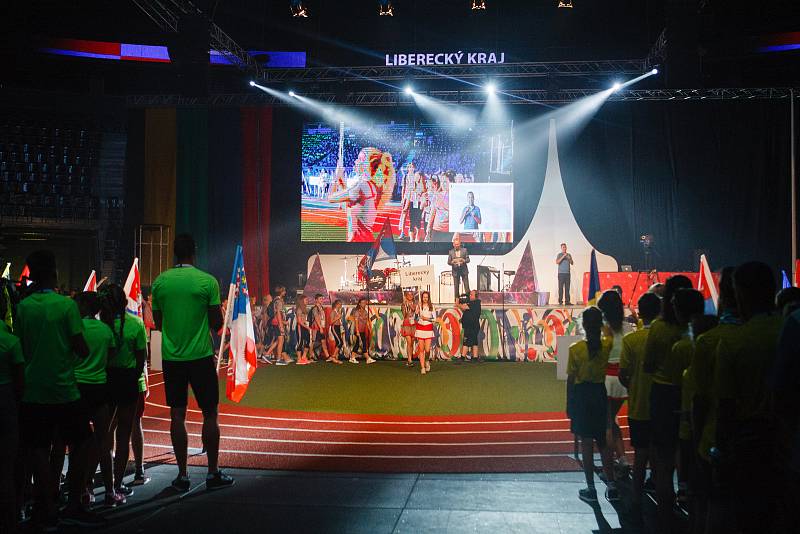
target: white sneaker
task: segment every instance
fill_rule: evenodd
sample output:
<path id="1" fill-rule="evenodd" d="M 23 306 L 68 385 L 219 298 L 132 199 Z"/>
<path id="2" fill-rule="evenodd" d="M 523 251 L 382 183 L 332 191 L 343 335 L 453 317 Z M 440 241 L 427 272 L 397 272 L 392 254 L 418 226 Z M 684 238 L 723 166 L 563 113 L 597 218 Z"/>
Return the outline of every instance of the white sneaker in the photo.
<path id="1" fill-rule="evenodd" d="M 366 362 L 367 364 L 371 364 L 376 362 L 376 360 L 368 356 L 367 355 Z"/>
<path id="2" fill-rule="evenodd" d="M 348 361 L 352 364 L 357 364 L 359 363 L 357 359 L 355 357 L 351 357 Z"/>

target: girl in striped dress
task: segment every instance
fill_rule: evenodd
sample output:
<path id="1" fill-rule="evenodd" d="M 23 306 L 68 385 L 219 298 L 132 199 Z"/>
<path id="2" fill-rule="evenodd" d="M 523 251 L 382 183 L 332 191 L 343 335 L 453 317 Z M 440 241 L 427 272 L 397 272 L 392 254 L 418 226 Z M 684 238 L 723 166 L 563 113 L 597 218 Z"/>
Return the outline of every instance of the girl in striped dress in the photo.
<path id="1" fill-rule="evenodd" d="M 436 313 L 431 301 L 429 292 L 425 291 L 421 295 L 420 303 L 416 306 L 416 322 L 415 337 L 417 341 L 417 352 L 421 367 L 421 374 L 425 374 L 430 371 L 430 360 L 431 346 L 434 335 L 433 328 L 433 323 L 436 317 Z"/>
<path id="2" fill-rule="evenodd" d="M 335 300 L 332 305 L 330 316 L 330 321 L 331 325 L 329 331 L 329 335 L 334 343 L 334 348 L 331 357 L 329 361 L 336 363 L 341 363 L 339 356 L 340 351 L 343 351 L 344 341 L 343 322 L 342 324 L 343 315 L 342 304 L 340 300 Z"/>

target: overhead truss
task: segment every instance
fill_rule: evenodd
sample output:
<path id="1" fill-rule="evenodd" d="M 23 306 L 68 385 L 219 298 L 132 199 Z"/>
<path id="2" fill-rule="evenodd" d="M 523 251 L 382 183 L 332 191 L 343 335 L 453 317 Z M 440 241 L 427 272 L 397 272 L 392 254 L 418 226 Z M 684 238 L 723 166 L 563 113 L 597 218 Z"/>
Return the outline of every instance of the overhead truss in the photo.
<path id="1" fill-rule="evenodd" d="M 207 16 L 194 4 L 188 0 L 133 0 L 134 4 L 138 6 L 149 18 L 165 32 L 178 33 L 181 18 L 187 15 Z M 216 24 L 209 20 L 209 29 L 210 45 L 212 49 L 224 55 L 230 62 L 251 75 L 255 78 L 262 78 L 264 74 L 264 68 L 240 46 L 223 30 Z"/>
<path id="2" fill-rule="evenodd" d="M 583 61 L 470 64 L 425 66 L 373 66 L 351 67 L 314 67 L 303 69 L 266 69 L 262 81 L 277 83 L 368 81 L 415 80 L 447 78 L 470 79 L 491 77 L 494 78 L 528 78 L 554 76 L 637 76 L 648 70 L 645 59 L 617 60 Z"/>
<path id="3" fill-rule="evenodd" d="M 609 101 L 652 101 L 780 99 L 788 99 L 791 94 L 791 88 L 715 88 L 711 89 L 638 89 L 622 90 L 609 96 Z M 183 97 L 176 95 L 132 95 L 127 97 L 127 104 L 132 107 L 187 106 L 199 106 L 288 105 L 286 101 L 259 91 L 245 94 L 218 95 L 207 97 Z M 367 92 L 341 93 L 323 92 L 302 94 L 307 97 L 321 102 L 340 105 L 377 107 L 386 106 L 414 106 L 414 100 L 402 92 Z M 499 93 L 497 97 L 506 104 L 532 105 L 569 103 L 596 94 L 598 90 L 584 89 L 568 89 L 564 90 L 522 90 Z M 468 105 L 483 105 L 486 101 L 485 91 L 430 91 L 425 94 L 446 103 Z M 800 95 L 800 90 L 795 89 L 795 95 Z"/>

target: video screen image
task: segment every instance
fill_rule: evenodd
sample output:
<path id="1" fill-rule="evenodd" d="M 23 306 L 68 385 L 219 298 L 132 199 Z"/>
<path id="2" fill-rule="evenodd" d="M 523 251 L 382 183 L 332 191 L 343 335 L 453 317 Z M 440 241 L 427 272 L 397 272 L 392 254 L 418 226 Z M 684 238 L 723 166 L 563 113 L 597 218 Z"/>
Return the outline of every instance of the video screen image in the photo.
<path id="1" fill-rule="evenodd" d="M 343 124 L 308 123 L 304 125 L 302 138 L 301 203 L 301 240 L 312 242 L 372 242 L 388 218 L 395 240 L 410 242 L 449 242 L 457 231 L 464 242 L 513 243 L 513 132 L 511 123 L 484 125 L 476 124 L 471 129 L 442 124 L 389 122 L 356 128 Z"/>

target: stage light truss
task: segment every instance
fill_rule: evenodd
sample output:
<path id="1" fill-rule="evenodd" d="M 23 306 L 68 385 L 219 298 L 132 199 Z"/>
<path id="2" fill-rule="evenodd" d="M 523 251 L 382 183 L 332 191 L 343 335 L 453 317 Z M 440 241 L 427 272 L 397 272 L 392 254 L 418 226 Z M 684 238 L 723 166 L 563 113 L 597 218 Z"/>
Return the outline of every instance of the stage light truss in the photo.
<path id="1" fill-rule="evenodd" d="M 286 83 L 315 82 L 376 81 L 435 79 L 445 77 L 464 79 L 485 78 L 489 76 L 493 78 L 525 78 L 555 76 L 609 76 L 632 77 L 637 76 L 648 69 L 644 59 L 628 60 L 575 61 L 455 65 L 446 65 L 423 67 L 372 66 L 362 67 L 315 67 L 303 69 L 267 69 L 264 73 L 263 83 L 288 82 Z"/>
<path id="2" fill-rule="evenodd" d="M 624 89 L 610 96 L 609 101 L 632 101 L 739 100 L 756 99 L 760 100 L 789 99 L 791 88 L 715 88 L 711 89 Z M 239 106 L 268 104 L 285 107 L 286 102 L 259 91 L 245 94 L 231 94 L 206 97 L 183 97 L 176 95 L 130 95 L 126 100 L 128 107 L 186 106 Z M 367 92 L 341 93 L 326 92 L 302 94 L 320 102 L 347 106 L 381 107 L 386 106 L 414 106 L 414 101 L 401 91 L 383 92 Z M 596 89 L 568 89 L 555 91 L 541 90 L 515 90 L 496 93 L 502 103 L 524 105 L 569 103 L 597 93 Z M 447 103 L 469 105 L 483 105 L 486 101 L 486 93 L 482 90 L 464 91 L 432 91 L 424 94 Z M 795 88 L 795 94 L 800 94 L 800 89 Z"/>
<path id="3" fill-rule="evenodd" d="M 135 4 L 165 32 L 179 33 L 179 20 L 183 15 L 198 14 L 205 16 L 202 11 L 189 0 L 132 0 Z M 209 26 L 210 45 L 212 49 L 224 55 L 229 61 L 240 69 L 247 72 L 255 78 L 262 78 L 264 74 L 264 68 L 253 58 L 224 31 L 216 24 L 210 21 Z"/>

